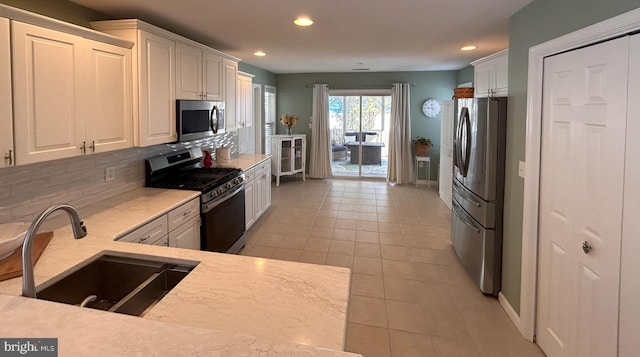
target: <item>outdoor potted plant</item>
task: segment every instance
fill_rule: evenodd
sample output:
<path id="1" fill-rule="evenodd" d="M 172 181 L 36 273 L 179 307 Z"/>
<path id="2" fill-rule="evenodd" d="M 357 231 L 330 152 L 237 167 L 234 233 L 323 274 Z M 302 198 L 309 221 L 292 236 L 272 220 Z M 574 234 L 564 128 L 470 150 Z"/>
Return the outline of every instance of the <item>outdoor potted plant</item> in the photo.
<path id="1" fill-rule="evenodd" d="M 429 138 L 425 138 L 421 136 L 419 136 L 411 141 L 414 146 L 416 156 L 424 157 L 428 157 L 429 155 L 429 151 L 432 146 L 432 142 Z"/>

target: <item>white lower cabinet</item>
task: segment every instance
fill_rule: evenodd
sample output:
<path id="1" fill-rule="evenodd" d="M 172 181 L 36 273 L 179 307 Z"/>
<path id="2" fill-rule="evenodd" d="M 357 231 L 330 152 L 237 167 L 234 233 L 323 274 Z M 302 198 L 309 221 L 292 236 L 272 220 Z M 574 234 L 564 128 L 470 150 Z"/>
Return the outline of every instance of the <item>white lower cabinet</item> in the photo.
<path id="1" fill-rule="evenodd" d="M 200 248 L 200 227 L 199 204 L 199 196 L 182 205 L 125 235 L 116 238 L 117 241 L 167 246 L 199 250 Z"/>
<path id="2" fill-rule="evenodd" d="M 186 223 L 185 223 L 169 233 L 168 238 L 168 245 L 171 247 L 200 250 L 200 217 L 198 216 L 191 219 Z"/>
<path id="3" fill-rule="evenodd" d="M 245 171 L 245 219 L 246 229 L 249 229 L 264 213 L 271 205 L 271 168 L 269 158 L 259 163 Z"/>

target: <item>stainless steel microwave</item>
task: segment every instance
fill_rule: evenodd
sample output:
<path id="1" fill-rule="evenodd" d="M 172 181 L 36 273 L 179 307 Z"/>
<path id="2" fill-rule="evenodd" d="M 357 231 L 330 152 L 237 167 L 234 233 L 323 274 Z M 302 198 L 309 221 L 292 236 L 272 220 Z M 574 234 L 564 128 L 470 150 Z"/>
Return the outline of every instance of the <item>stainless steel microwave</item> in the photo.
<path id="1" fill-rule="evenodd" d="M 224 133 L 225 127 L 224 113 L 225 109 L 224 102 L 196 100 L 177 100 L 176 106 L 177 110 L 177 116 L 176 129 L 179 142 L 191 141 L 201 139 L 212 136 L 216 134 Z"/>

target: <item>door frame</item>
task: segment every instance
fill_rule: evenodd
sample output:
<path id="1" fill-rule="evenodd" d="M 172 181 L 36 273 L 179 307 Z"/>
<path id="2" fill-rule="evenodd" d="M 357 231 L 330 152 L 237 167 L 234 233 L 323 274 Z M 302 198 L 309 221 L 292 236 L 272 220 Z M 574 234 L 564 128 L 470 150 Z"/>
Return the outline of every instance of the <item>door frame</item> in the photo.
<path id="1" fill-rule="evenodd" d="M 524 199 L 523 216 L 522 239 L 520 316 L 509 314 L 523 336 L 530 341 L 534 340 L 536 324 L 537 292 L 538 227 L 539 217 L 540 170 L 541 160 L 540 154 L 542 133 L 542 108 L 543 62 L 545 57 L 617 37 L 640 29 L 640 8 L 611 18 L 529 48 L 528 69 L 526 131 L 525 156 L 526 168 L 524 184 Z"/>

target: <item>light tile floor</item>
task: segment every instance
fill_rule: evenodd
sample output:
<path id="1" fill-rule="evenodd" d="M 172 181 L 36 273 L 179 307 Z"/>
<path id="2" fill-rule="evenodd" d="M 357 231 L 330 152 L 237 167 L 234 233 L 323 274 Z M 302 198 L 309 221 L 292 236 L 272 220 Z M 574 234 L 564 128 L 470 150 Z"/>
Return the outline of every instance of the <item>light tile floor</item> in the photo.
<path id="1" fill-rule="evenodd" d="M 241 254 L 271 258 L 352 268 L 352 275 L 347 332 L 346 351 L 359 353 L 367 357 L 436 356 L 545 356 L 537 346 L 524 340 L 495 298 L 484 296 L 465 274 L 452 249 L 450 239 L 450 211 L 440 200 L 435 187 L 428 188 L 409 185 L 392 187 L 381 181 L 329 180 L 306 180 L 283 177 L 280 187 L 273 186 L 271 207 L 247 233 L 248 241 Z"/>

